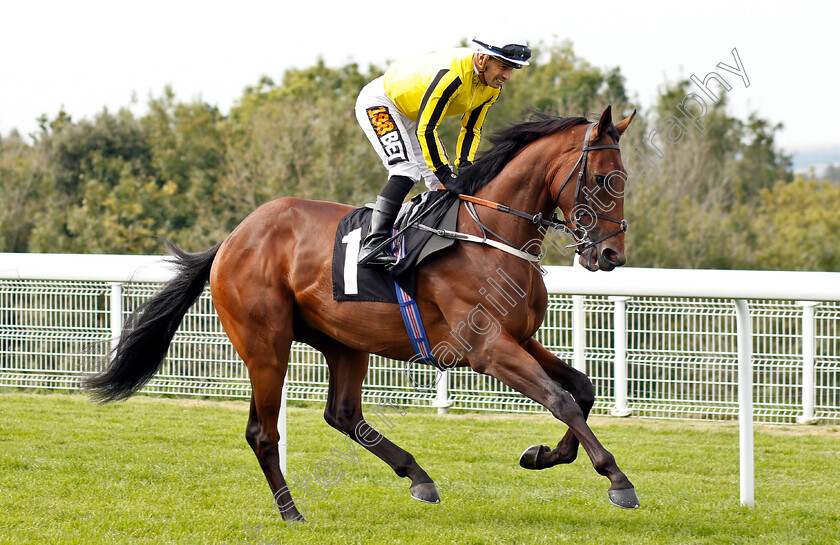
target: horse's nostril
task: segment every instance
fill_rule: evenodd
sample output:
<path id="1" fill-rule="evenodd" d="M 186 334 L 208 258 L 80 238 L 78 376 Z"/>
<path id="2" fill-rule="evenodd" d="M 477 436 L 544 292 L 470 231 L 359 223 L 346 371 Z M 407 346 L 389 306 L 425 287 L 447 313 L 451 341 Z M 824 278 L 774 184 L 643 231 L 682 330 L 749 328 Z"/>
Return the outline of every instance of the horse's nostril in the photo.
<path id="1" fill-rule="evenodd" d="M 605 248 L 600 252 L 599 259 L 599 265 L 601 270 L 612 270 L 625 264 L 625 259 L 623 254 L 614 249 L 609 248 Z"/>

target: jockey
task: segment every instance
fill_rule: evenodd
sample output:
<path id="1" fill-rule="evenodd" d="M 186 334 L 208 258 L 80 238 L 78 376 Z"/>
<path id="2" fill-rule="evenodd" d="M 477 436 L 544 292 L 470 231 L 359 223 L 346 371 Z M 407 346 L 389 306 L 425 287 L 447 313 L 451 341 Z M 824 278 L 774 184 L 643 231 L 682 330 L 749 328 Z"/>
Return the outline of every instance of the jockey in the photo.
<path id="1" fill-rule="evenodd" d="M 461 48 L 446 50 L 415 58 L 398 61 L 390 65 L 384 75 L 367 84 L 360 93 L 355 106 L 357 120 L 388 171 L 388 181 L 377 198 L 369 230 L 359 254 L 359 262 L 369 256 L 376 247 L 388 238 L 401 204 L 411 189 L 423 178 L 428 188 L 434 190 L 456 178 L 449 163 L 449 158 L 437 135 L 437 128 L 442 118 L 461 114 L 461 129 L 456 148 L 454 167 L 462 168 L 472 162 L 479 145 L 481 127 L 489 108 L 497 99 L 504 83 L 512 77 L 512 70 L 529 65 L 531 50 L 523 38 L 510 36 L 474 37 L 475 49 Z M 366 267 L 391 266 L 397 261 L 389 248 L 367 262 Z"/>

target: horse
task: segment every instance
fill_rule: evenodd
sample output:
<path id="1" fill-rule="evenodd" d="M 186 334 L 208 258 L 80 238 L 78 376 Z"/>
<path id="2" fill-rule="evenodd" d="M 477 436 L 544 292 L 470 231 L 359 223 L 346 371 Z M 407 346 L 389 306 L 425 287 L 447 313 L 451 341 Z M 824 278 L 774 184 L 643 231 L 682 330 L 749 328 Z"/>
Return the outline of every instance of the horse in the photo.
<path id="1" fill-rule="evenodd" d="M 446 367 L 468 366 L 477 373 L 491 375 L 539 404 L 569 427 L 555 448 L 537 444 L 525 450 L 518 461 L 524 469 L 539 470 L 574 461 L 581 444 L 597 472 L 609 479 L 608 500 L 619 507 L 637 508 L 640 504 L 635 488 L 586 423 L 594 401 L 594 388 L 588 377 L 551 353 L 533 337 L 545 318 L 547 294 L 540 270 L 526 249 L 544 240 L 547 224 L 573 233 L 580 264 L 590 270 L 611 270 L 625 263 L 623 206 L 626 177 L 618 142 L 637 112 L 614 125 L 609 105 L 595 124 L 582 117 L 557 117 L 545 115 L 507 127 L 489 138 L 495 145 L 463 170 L 451 189 L 466 200 L 459 202 L 458 231 L 485 239 L 497 237 L 510 251 L 468 241 L 456 241 L 452 247 L 429 258 L 416 272 L 416 299 L 431 345 L 447 347 Z M 274 503 L 286 521 L 303 521 L 279 466 L 277 421 L 292 341 L 304 342 L 324 354 L 329 371 L 329 391 L 324 414 L 326 422 L 380 458 L 400 477 L 408 477 L 411 497 L 431 504 L 441 501 L 435 483 L 410 453 L 388 440 L 364 420 L 360 395 L 371 353 L 406 362 L 414 356 L 397 304 L 333 300 L 331 263 L 337 224 L 354 208 L 341 204 L 281 197 L 259 206 L 220 243 L 200 253 L 188 253 L 169 243 L 178 273 L 132 313 L 105 370 L 86 378 L 85 385 L 101 403 L 126 399 L 144 386 L 158 370 L 182 318 L 209 283 L 213 304 L 228 337 L 248 369 L 252 391 L 246 434 L 274 497 Z M 493 296 L 482 284 L 484 278 L 502 289 Z M 497 304 L 492 329 L 489 322 L 494 300 Z M 468 199 L 487 206 L 474 207 Z"/>

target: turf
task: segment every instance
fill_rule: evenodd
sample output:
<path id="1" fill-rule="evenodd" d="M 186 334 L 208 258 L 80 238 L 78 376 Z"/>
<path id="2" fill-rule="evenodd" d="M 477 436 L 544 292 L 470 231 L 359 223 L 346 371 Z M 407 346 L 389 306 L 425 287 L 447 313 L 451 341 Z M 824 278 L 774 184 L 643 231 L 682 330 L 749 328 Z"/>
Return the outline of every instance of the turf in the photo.
<path id="1" fill-rule="evenodd" d="M 0 544 L 37 544 L 237 544 L 241 543 L 364 544 L 827 544 L 840 543 L 840 432 L 837 426 L 757 427 L 755 438 L 756 505 L 750 509 L 739 504 L 738 432 L 736 424 L 597 418 L 591 426 L 637 487 L 643 507 L 630 511 L 611 506 L 607 500 L 608 481 L 594 472 L 584 453 L 573 464 L 539 472 L 524 471 L 516 463 L 520 452 L 533 443 L 556 443 L 565 427 L 546 416 L 455 414 L 444 417 L 410 407 L 404 415 L 386 408 L 387 423 L 368 415 L 390 439 L 410 450 L 437 483 L 444 502 L 435 506 L 410 499 L 407 480 L 396 477 L 386 465 L 356 445 L 355 451 L 322 420 L 320 407 L 289 409 L 289 486 L 306 512 L 307 524 L 285 525 L 271 506 L 271 495 L 244 435 L 247 403 L 168 400 L 140 396 L 118 405 L 98 406 L 82 395 L 45 395 L 2 393 L 0 397 Z"/>

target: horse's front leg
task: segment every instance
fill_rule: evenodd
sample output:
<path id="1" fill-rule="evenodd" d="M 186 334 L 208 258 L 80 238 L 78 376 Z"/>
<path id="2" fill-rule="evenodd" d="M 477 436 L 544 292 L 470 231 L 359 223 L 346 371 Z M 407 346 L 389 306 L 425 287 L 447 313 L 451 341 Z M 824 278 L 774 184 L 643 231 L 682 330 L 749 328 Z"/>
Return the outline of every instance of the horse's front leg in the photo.
<path id="1" fill-rule="evenodd" d="M 586 420 L 594 403 L 594 387 L 587 376 L 554 355 L 533 338 L 530 338 L 521 345 L 539 364 L 549 377 L 572 395 L 582 412 L 584 420 Z M 576 459 L 580 444 L 577 437 L 570 428 L 553 450 L 549 446 L 539 445 L 534 445 L 525 450 L 520 457 L 519 463 L 523 468 L 536 470 L 545 469 L 560 464 L 567 464 L 572 462 Z"/>
<path id="2" fill-rule="evenodd" d="M 585 414 L 573 396 L 550 377 L 535 358 L 521 346 L 503 334 L 490 343 L 476 343 L 468 356 L 471 367 L 477 372 L 492 376 L 543 406 L 558 419 L 566 424 L 588 454 L 596 471 L 610 480 L 609 497 L 611 502 L 620 507 L 637 508 L 640 504 L 632 483 L 619 468 L 613 455 L 603 447 L 587 424 Z"/>

